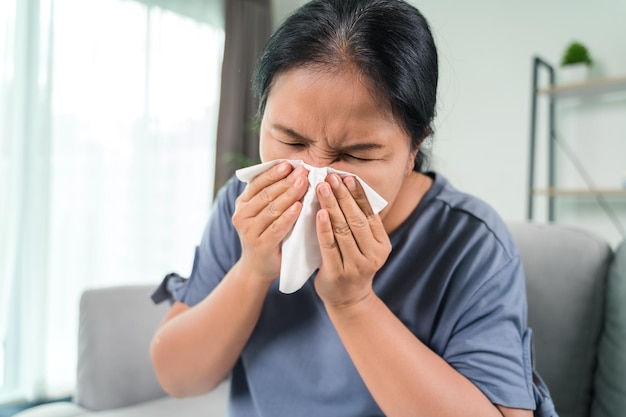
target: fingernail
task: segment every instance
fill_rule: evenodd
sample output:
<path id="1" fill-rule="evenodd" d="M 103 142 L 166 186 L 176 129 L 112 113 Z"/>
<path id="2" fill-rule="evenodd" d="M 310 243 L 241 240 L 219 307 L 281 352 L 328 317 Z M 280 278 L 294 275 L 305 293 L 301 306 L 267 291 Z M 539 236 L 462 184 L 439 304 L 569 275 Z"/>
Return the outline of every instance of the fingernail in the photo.
<path id="1" fill-rule="evenodd" d="M 350 191 L 356 191 L 356 181 L 354 177 L 350 176 L 349 176 L 344 179 L 344 182 L 347 187 Z"/>
<path id="2" fill-rule="evenodd" d="M 281 163 L 278 168 L 278 169 L 279 174 L 285 174 L 289 171 L 290 165 L 291 164 L 285 163 Z"/>
<path id="3" fill-rule="evenodd" d="M 302 176 L 298 176 L 296 179 L 295 184 L 294 182 L 294 187 L 298 188 L 299 187 L 300 187 L 303 181 L 303 177 Z"/>
<path id="4" fill-rule="evenodd" d="M 331 175 L 330 178 L 330 182 L 333 187 L 334 188 L 335 188 L 339 187 L 340 183 L 337 176 L 335 175 Z"/>
<path id="5" fill-rule="evenodd" d="M 330 196 L 331 192 L 329 187 L 327 184 L 323 183 L 321 183 L 319 187 L 320 187 L 320 192 L 322 195 L 322 196 L 326 197 Z"/>

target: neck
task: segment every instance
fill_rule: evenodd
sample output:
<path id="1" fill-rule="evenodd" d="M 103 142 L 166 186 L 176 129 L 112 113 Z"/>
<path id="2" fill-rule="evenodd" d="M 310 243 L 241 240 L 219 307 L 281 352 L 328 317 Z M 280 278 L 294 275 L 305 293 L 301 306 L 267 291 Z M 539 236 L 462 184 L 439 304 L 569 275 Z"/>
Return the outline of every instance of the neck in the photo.
<path id="1" fill-rule="evenodd" d="M 412 172 L 405 179 L 400 189 L 396 198 L 390 206 L 386 208 L 387 212 L 383 219 L 383 224 L 387 233 L 390 234 L 398 228 L 411 214 L 419 204 L 434 182 L 429 176 L 416 172 Z"/>

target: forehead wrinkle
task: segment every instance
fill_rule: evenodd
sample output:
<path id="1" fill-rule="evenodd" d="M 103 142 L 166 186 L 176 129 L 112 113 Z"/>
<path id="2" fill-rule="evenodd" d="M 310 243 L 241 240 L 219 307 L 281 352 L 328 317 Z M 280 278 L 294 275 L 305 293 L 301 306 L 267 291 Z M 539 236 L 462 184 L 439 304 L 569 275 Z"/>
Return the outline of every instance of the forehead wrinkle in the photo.
<path id="1" fill-rule="evenodd" d="M 349 138 L 350 132 L 349 122 L 353 114 L 354 114 L 356 90 L 355 82 L 358 82 L 358 80 L 354 80 L 351 84 L 351 93 L 350 102 L 346 108 L 346 113 L 341 115 L 342 119 L 341 124 L 338 128 L 338 131 L 344 133 L 339 137 L 333 137 L 328 135 L 328 132 L 325 132 L 326 136 L 326 141 L 331 149 L 337 151 L 341 150 L 345 147 L 344 142 Z"/>
<path id="2" fill-rule="evenodd" d="M 324 132 L 324 137 L 329 147 L 336 151 L 353 150 L 356 144 L 356 150 L 369 150 L 377 148 L 384 148 L 383 144 L 369 143 L 363 144 L 361 138 L 354 135 L 348 124 L 357 107 L 356 103 L 357 86 L 362 86 L 365 90 L 371 100 L 376 104 L 376 108 L 379 113 L 385 120 L 393 123 L 397 123 L 391 112 L 390 105 L 386 104 L 388 101 L 374 86 L 373 82 L 357 66 L 348 64 L 341 68 L 337 68 L 331 73 L 342 73 L 351 79 L 350 87 L 351 91 L 350 104 L 347 105 L 346 113 L 342 114 L 343 122 L 339 129 L 345 133 L 340 137 L 333 137 L 329 136 Z M 358 143 L 345 145 L 345 140 L 356 141 L 361 141 Z M 359 145 L 366 145 L 367 149 L 359 149 Z"/>

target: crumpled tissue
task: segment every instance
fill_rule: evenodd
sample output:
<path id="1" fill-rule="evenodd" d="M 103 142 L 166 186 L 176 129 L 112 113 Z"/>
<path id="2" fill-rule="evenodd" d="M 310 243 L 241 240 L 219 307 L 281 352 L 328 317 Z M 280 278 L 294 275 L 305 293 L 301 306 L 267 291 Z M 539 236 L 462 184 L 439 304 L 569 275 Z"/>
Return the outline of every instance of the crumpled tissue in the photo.
<path id="1" fill-rule="evenodd" d="M 300 160 L 288 160 L 282 159 L 267 162 L 237 170 L 236 175 L 239 180 L 248 183 L 258 175 L 266 171 L 279 163 L 286 161 L 290 162 L 294 168 L 304 166 L 309 172 L 308 177 L 309 187 L 302 201 L 302 210 L 293 228 L 283 241 L 281 248 L 282 252 L 281 269 L 279 281 L 279 290 L 287 294 L 292 293 L 300 289 L 320 265 L 322 260 L 316 230 L 316 215 L 320 208 L 319 202 L 315 191 L 318 184 L 324 181 L 327 175 L 331 173 L 338 174 L 341 178 L 352 176 L 358 180 L 362 187 L 374 212 L 379 213 L 388 203 L 359 177 L 351 173 L 337 170 L 330 167 L 313 167 Z"/>

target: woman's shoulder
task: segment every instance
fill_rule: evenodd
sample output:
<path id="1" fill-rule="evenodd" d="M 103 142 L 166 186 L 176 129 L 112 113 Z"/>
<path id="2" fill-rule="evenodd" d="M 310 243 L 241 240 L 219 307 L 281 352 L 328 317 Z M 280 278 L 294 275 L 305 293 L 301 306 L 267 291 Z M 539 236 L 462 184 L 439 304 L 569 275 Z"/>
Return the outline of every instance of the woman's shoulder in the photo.
<path id="1" fill-rule="evenodd" d="M 512 257 L 516 256 L 517 251 L 511 234 L 506 223 L 497 211 L 487 202 L 476 196 L 458 189 L 443 175 L 435 172 L 428 173 L 434 180 L 431 197 L 428 201 L 424 210 L 430 220 L 440 222 L 447 229 L 453 229 L 465 234 L 470 233 L 483 235 L 496 240 L 502 248 Z"/>
<path id="2" fill-rule="evenodd" d="M 206 224 L 199 249 L 202 254 L 210 252 L 212 248 L 224 248 L 230 246 L 224 243 L 230 241 L 234 252 L 238 254 L 239 248 L 239 240 L 235 238 L 236 232 L 232 223 L 232 218 L 235 208 L 236 200 L 245 188 L 245 184 L 233 176 L 219 189 L 214 200 L 207 224 Z"/>
<path id="3" fill-rule="evenodd" d="M 461 216 L 469 216 L 474 218 L 478 221 L 487 224 L 503 222 L 501 218 L 494 208 L 488 203 L 482 199 L 474 195 L 457 189 L 443 174 L 433 172 L 429 174 L 434 178 L 433 190 L 435 188 L 435 194 L 432 199 L 436 203 L 446 207 L 452 215 Z"/>
<path id="4" fill-rule="evenodd" d="M 234 205 L 235 200 L 239 197 L 246 187 L 246 183 L 241 181 L 233 174 L 226 183 L 221 186 L 216 194 L 215 199 L 216 203 L 224 203 L 228 202 Z"/>
<path id="5" fill-rule="evenodd" d="M 230 220 L 235 208 L 235 204 L 237 199 L 245 189 L 246 183 L 239 180 L 233 175 L 226 183 L 221 186 L 215 195 L 211 209 L 210 218 L 215 218 L 216 216 L 221 219 L 224 218 Z"/>

